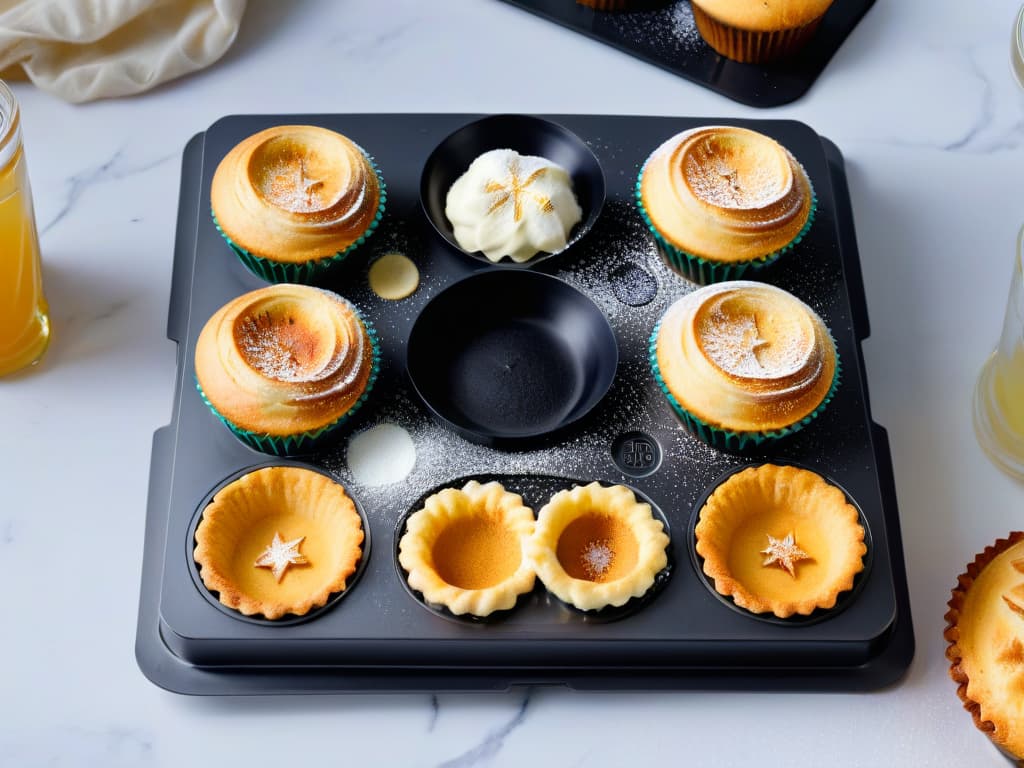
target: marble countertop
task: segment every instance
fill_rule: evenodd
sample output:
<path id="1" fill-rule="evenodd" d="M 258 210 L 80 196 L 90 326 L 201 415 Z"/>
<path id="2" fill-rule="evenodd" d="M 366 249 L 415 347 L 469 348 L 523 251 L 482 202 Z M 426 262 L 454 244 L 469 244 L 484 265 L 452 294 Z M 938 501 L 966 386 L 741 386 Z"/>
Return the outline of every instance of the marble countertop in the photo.
<path id="1" fill-rule="evenodd" d="M 20 102 L 56 339 L 41 365 L 29 373 L 0 381 L 0 476 L 6 491 L 0 507 L 0 590 L 6 607 L 0 646 L 5 661 L 0 706 L 0 764 L 15 766 L 168 766 L 186 764 L 289 765 L 292 761 L 405 766 L 606 765 L 694 761 L 720 766 L 1005 765 L 962 709 L 947 674 L 942 617 L 954 578 L 977 551 L 1022 523 L 1023 489 L 988 462 L 974 439 L 969 409 L 975 376 L 999 335 L 1017 230 L 1023 222 L 1024 98 L 1008 66 L 1009 33 L 1019 0 L 907 2 L 879 0 L 805 97 L 783 108 L 756 111 L 495 0 L 436 3 L 366 0 L 283 3 L 253 0 L 234 48 L 213 68 L 134 98 L 70 107 L 26 85 L 14 86 Z M 873 336 L 863 344 L 874 418 L 889 430 L 909 576 L 918 653 L 904 680 L 884 690 L 865 694 L 587 694 L 545 689 L 507 694 L 193 698 L 168 693 L 151 684 L 137 668 L 133 652 L 152 433 L 170 419 L 176 350 L 165 334 L 181 153 L 187 139 L 225 114 L 347 112 L 573 112 L 795 118 L 839 144 L 847 163 Z"/>

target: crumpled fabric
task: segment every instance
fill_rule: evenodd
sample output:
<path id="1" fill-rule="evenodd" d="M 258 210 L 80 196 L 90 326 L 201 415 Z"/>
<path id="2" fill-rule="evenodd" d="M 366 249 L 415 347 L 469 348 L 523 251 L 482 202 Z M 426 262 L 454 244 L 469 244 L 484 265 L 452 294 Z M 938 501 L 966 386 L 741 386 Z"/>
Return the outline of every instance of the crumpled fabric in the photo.
<path id="1" fill-rule="evenodd" d="M 247 0 L 0 0 L 0 71 L 7 72 L 19 66 L 36 86 L 68 101 L 78 103 L 100 98 L 124 96 L 143 92 L 159 84 L 206 67 L 221 57 L 235 40 Z"/>

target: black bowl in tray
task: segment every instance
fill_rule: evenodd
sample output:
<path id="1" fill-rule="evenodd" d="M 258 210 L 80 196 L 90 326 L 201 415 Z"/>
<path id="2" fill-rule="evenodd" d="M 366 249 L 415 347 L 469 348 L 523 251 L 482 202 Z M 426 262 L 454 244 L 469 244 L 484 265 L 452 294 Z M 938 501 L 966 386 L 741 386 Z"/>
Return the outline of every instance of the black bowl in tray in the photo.
<path id="1" fill-rule="evenodd" d="M 541 273 L 498 268 L 473 274 L 447 287 L 428 303 L 414 322 L 408 339 L 406 366 L 412 385 L 434 417 L 471 441 L 487 445 L 526 446 L 530 440 L 549 435 L 579 420 L 599 402 L 611 386 L 618 363 L 618 347 L 610 324 L 592 300 L 561 280 Z"/>
<path id="2" fill-rule="evenodd" d="M 568 250 L 590 230 L 600 214 L 606 197 L 605 181 L 601 166 L 594 154 L 576 134 L 558 124 L 532 116 L 515 114 L 489 116 L 463 126 L 445 138 L 433 151 L 425 162 L 420 183 L 421 205 L 433 228 L 455 250 L 486 264 L 493 264 L 482 252 L 469 252 L 463 249 L 456 240 L 453 228 L 445 213 L 446 197 L 451 186 L 482 153 L 497 149 L 511 149 L 523 154 L 543 157 L 566 169 L 572 179 L 573 191 L 582 210 L 582 219 L 569 234 L 567 245 L 558 254 Z M 530 268 L 556 254 L 541 252 L 521 264 L 501 259 L 502 266 Z"/>

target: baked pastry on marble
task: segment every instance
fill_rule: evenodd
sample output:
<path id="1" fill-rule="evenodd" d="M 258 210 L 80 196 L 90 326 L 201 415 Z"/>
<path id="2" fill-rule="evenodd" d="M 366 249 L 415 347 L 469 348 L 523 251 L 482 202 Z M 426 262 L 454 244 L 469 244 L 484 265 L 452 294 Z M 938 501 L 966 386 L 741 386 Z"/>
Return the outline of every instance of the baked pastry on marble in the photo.
<path id="1" fill-rule="evenodd" d="M 258 614 L 272 620 L 287 615 L 301 616 L 326 603 L 331 596 L 345 590 L 361 559 L 364 534 L 360 515 L 343 487 L 321 473 L 296 467 L 277 466 L 254 470 L 220 489 L 205 509 L 195 534 L 194 558 L 205 586 L 217 594 L 220 602 L 246 615 Z"/>
<path id="2" fill-rule="evenodd" d="M 196 343 L 195 365 L 198 390 L 210 409 L 241 439 L 258 450 L 283 456 L 314 449 L 364 402 L 375 381 L 379 364 L 375 333 L 348 301 L 329 291 L 302 285 L 279 284 L 252 291 L 224 304 L 205 324 Z"/>
<path id="3" fill-rule="evenodd" d="M 506 491 L 499 482 L 480 483 L 470 480 L 462 489 L 447 488 L 427 498 L 422 508 L 410 515 L 399 543 L 399 563 L 406 572 L 409 586 L 422 594 L 427 603 L 446 607 L 452 614 L 485 617 L 496 611 L 512 609 L 520 595 L 532 590 L 535 579 L 533 568 L 525 553 L 526 543 L 534 529 L 534 514 L 519 495 Z"/>
<path id="4" fill-rule="evenodd" d="M 714 50 L 727 58 L 746 63 L 767 63 L 795 54 L 811 39 L 833 0 L 764 0 L 758 3 L 747 0 L 691 0 L 694 19 L 699 33 Z"/>
<path id="5" fill-rule="evenodd" d="M 455 181 L 447 193 L 445 213 L 453 227 L 456 240 L 466 252 L 481 252 L 493 263 L 507 257 L 518 263 L 528 261 L 540 252 L 555 253 L 566 248 L 571 230 L 582 218 L 582 211 L 574 195 L 571 176 L 564 168 L 542 157 L 522 155 L 510 149 L 497 149 L 483 153 L 472 162 L 466 172 Z"/>
<path id="6" fill-rule="evenodd" d="M 562 601 L 584 611 L 621 606 L 631 599 L 644 595 L 654 584 L 656 575 L 666 567 L 669 538 L 662 523 L 654 517 L 650 505 L 638 500 L 630 489 L 620 485 L 608 487 L 594 482 L 556 493 L 540 511 L 528 551 L 538 576 L 548 590 Z"/>
<path id="7" fill-rule="evenodd" d="M 735 604 L 754 613 L 771 613 L 783 619 L 796 614 L 807 616 L 817 609 L 833 609 L 840 594 L 852 588 L 855 576 L 864 569 L 863 558 L 867 551 L 858 512 L 847 500 L 844 492 L 811 470 L 767 464 L 736 472 L 714 490 L 701 509 L 695 531 L 697 552 L 704 561 L 703 569 L 719 593 L 732 598 Z"/>
<path id="8" fill-rule="evenodd" d="M 636 201 L 659 252 L 669 267 L 690 280 L 702 284 L 738 278 L 749 268 L 764 266 L 801 241 L 812 223 L 817 204 L 810 181 L 802 166 L 787 149 L 771 138 L 752 130 L 732 126 L 704 126 L 682 132 L 662 143 L 647 159 L 638 177 Z"/>
<path id="9" fill-rule="evenodd" d="M 944 636 L 949 645 L 945 654 L 951 663 L 950 676 L 958 685 L 957 693 L 978 727 L 1001 749 L 1018 762 L 1024 762 L 1024 532 L 1017 531 L 985 548 L 957 579 L 945 618 L 948 623 Z"/>
<path id="10" fill-rule="evenodd" d="M 259 276 L 271 282 L 310 282 L 364 241 L 377 226 L 383 214 L 386 196 L 383 182 L 371 158 L 346 136 L 321 127 L 305 125 L 275 126 L 248 137 L 229 151 L 216 168 L 211 187 L 211 205 L 215 224 L 244 264 Z"/>
<path id="11" fill-rule="evenodd" d="M 729 281 L 699 288 L 672 303 L 655 328 L 650 342 L 650 360 L 655 378 L 683 425 L 699 438 L 720 449 L 741 450 L 796 432 L 816 417 L 830 401 L 839 381 L 839 362 L 835 344 L 824 322 L 812 309 L 787 291 L 767 284 L 748 281 Z"/>

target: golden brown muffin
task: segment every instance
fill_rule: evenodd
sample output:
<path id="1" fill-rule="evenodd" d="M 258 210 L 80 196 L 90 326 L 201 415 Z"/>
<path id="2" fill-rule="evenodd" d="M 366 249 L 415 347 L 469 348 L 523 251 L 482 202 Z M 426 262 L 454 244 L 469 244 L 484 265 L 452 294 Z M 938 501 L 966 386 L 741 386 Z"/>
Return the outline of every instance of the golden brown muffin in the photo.
<path id="1" fill-rule="evenodd" d="M 549 591 L 561 600 L 581 610 L 596 610 L 611 606 L 621 606 L 632 598 L 644 595 L 654 584 L 656 575 L 666 567 L 668 539 L 661 522 L 654 518 L 650 505 L 639 501 L 631 490 L 623 486 L 604 487 L 595 482 L 557 493 L 540 511 L 535 531 L 529 543 L 529 552 L 538 576 Z"/>
<path id="2" fill-rule="evenodd" d="M 638 204 L 668 265 L 692 280 L 705 283 L 739 276 L 742 265 L 764 263 L 798 242 L 812 221 L 815 204 L 813 191 L 806 172 L 787 149 L 771 138 L 751 130 L 730 126 L 703 126 L 675 135 L 657 148 L 644 163 L 638 186 Z M 723 268 L 709 277 L 695 274 L 694 258 Z"/>
<path id="3" fill-rule="evenodd" d="M 1002 749 L 1019 761 L 1024 761 L 1024 532 L 1014 532 L 981 552 L 959 577 L 953 590 L 945 618 L 948 623 L 944 637 L 950 643 L 945 655 L 951 661 L 950 676 L 958 685 L 957 693 L 972 716 L 977 727 Z"/>
<path id="4" fill-rule="evenodd" d="M 742 435 L 776 437 L 803 427 L 829 400 L 838 380 L 838 359 L 834 342 L 822 320 L 810 307 L 780 288 L 752 281 L 729 281 L 701 288 L 680 298 L 664 313 L 652 341 L 651 358 L 655 376 L 676 412 L 690 428 L 699 427 Z"/>
<path id="5" fill-rule="evenodd" d="M 425 602 L 443 606 L 456 615 L 468 614 L 484 618 L 495 611 L 511 609 L 520 595 L 532 590 L 535 576 L 532 566 L 524 553 L 526 543 L 534 528 L 533 511 L 524 505 L 519 495 L 508 492 L 496 481 L 483 484 L 471 480 L 461 489 L 447 488 L 427 498 L 423 507 L 408 518 L 399 546 L 399 562 L 408 575 L 409 586 L 422 594 Z"/>
<path id="6" fill-rule="evenodd" d="M 363 150 L 345 136 L 320 127 L 301 125 L 274 126 L 244 139 L 225 156 L 216 169 L 211 187 L 211 205 L 216 222 L 230 242 L 252 256 L 275 263 L 292 265 L 332 258 L 359 243 L 379 219 L 383 190 L 375 168 Z"/>
<path id="7" fill-rule="evenodd" d="M 755 613 L 770 612 L 781 618 L 834 607 L 840 593 L 852 588 L 854 578 L 863 568 L 863 557 L 867 552 L 857 510 L 848 503 L 844 493 L 810 470 L 767 464 L 734 473 L 713 492 L 700 511 L 696 530 L 696 551 L 704 560 L 703 570 L 720 594 L 731 597 L 736 605 Z"/>
<path id="8" fill-rule="evenodd" d="M 794 54 L 811 38 L 833 0 L 763 0 L 757 3 L 746 0 L 692 0 L 691 4 L 698 31 L 713 49 L 728 58 L 747 63 L 764 63 Z"/>
<path id="9" fill-rule="evenodd" d="M 300 616 L 325 604 L 331 595 L 344 591 L 361 558 L 364 535 L 361 519 L 344 488 L 320 473 L 295 467 L 266 467 L 242 476 L 217 492 L 196 528 L 194 558 L 199 565 L 201 578 L 208 589 L 217 593 L 221 603 L 247 615 L 260 614 L 270 620 L 289 614 Z"/>
<path id="10" fill-rule="evenodd" d="M 374 335 L 349 302 L 332 292 L 301 285 L 281 284 L 252 291 L 225 304 L 205 323 L 196 345 L 195 364 L 198 387 L 212 409 L 244 440 L 246 435 L 298 439 L 339 423 L 360 404 L 376 376 L 377 358 Z M 285 441 L 274 442 L 270 448 L 254 446 L 272 452 Z"/>

